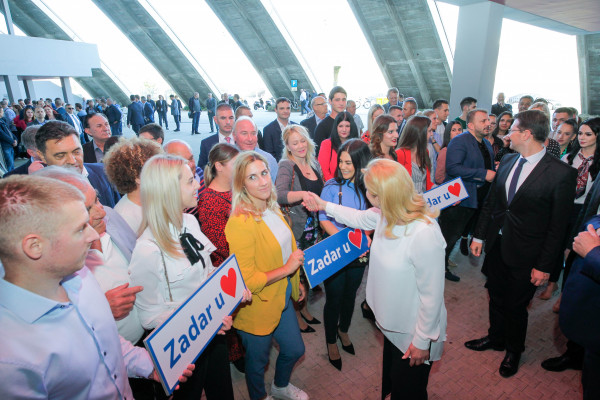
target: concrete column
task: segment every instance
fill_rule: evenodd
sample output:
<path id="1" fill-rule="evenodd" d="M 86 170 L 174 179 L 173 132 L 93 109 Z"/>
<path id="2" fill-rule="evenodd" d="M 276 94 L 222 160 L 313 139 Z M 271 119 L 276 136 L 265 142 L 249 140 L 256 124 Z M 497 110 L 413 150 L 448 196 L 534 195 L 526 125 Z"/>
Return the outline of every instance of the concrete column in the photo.
<path id="1" fill-rule="evenodd" d="M 460 7 L 454 60 L 450 102 L 450 118 L 452 119 L 461 114 L 460 103 L 461 99 L 468 96 L 478 99 L 478 108 L 491 109 L 493 94 L 504 8 L 505 7 L 494 2 L 486 1 Z"/>
<path id="2" fill-rule="evenodd" d="M 26 96 L 33 101 L 33 100 L 37 100 L 37 99 L 33 83 L 33 81 L 29 79 L 23 79 L 24 89 L 25 87 Z"/>
<path id="3" fill-rule="evenodd" d="M 65 103 L 70 103 L 73 98 L 70 82 L 69 77 L 60 77 L 61 87 L 62 87 L 63 99 Z"/>
<path id="4" fill-rule="evenodd" d="M 9 35 L 15 35 L 15 33 L 11 14 L 8 0 L 2 0 L 3 4 L 5 20 L 7 28 L 7 31 Z"/>
<path id="5" fill-rule="evenodd" d="M 4 82 L 6 87 L 9 100 L 11 103 L 14 102 L 16 103 L 19 98 L 23 98 L 22 89 L 21 91 L 20 83 L 17 77 L 18 76 L 7 75 L 3 76 Z"/>
<path id="6" fill-rule="evenodd" d="M 596 61 L 600 59 L 600 34 L 591 34 L 587 35 L 577 35 L 577 49 L 579 62 L 580 84 L 580 93 L 582 110 L 581 114 L 600 115 L 600 103 L 597 94 L 600 89 L 600 64 Z"/>

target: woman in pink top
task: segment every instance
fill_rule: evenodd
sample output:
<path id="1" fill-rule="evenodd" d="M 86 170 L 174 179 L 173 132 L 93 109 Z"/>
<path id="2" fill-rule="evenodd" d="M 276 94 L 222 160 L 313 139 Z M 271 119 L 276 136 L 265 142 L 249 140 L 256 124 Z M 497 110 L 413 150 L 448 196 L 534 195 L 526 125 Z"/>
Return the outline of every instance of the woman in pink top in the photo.
<path id="1" fill-rule="evenodd" d="M 334 177 L 337 166 L 337 150 L 347 139 L 358 138 L 358 131 L 353 115 L 347 112 L 341 112 L 335 118 L 330 138 L 326 139 L 321 143 L 318 156 L 318 160 L 323 173 L 323 180 L 326 182 Z"/>
<path id="2" fill-rule="evenodd" d="M 442 147 L 437 157 L 437 161 L 435 173 L 435 184 L 441 185 L 445 180 L 446 173 L 445 169 L 446 165 L 446 159 L 447 147 L 449 143 L 452 139 L 464 131 L 459 121 L 449 121 L 445 128 Z"/>

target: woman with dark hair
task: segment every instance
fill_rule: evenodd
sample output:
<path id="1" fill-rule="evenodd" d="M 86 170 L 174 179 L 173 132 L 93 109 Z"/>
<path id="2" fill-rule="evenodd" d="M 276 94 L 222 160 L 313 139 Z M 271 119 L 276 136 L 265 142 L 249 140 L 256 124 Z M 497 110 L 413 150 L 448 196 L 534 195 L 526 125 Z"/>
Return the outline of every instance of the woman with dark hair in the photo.
<path id="1" fill-rule="evenodd" d="M 505 154 L 514 152 L 509 147 L 510 143 L 509 139 L 504 139 L 507 135 L 514 120 L 511 112 L 506 111 L 497 116 L 497 125 L 493 132 L 492 131 L 492 136 L 502 139 L 503 143 L 503 147 L 497 150 L 493 148 L 495 156 L 494 161 L 499 163 Z"/>
<path id="2" fill-rule="evenodd" d="M 395 150 L 398 140 L 398 126 L 396 120 L 389 115 L 385 114 L 377 117 L 373 123 L 371 135 L 371 141 L 369 145 L 373 158 L 385 158 L 397 161 Z"/>
<path id="3" fill-rule="evenodd" d="M 438 154 L 436 167 L 435 174 L 435 183 L 439 185 L 445 181 L 446 173 L 446 159 L 447 147 L 450 141 L 461 133 L 463 132 L 462 126 L 459 121 L 452 120 L 454 121 L 449 121 L 445 128 L 442 147 Z"/>
<path id="4" fill-rule="evenodd" d="M 338 114 L 335 118 L 330 138 L 323 140 L 319 148 L 318 161 L 321 167 L 323 174 L 323 180 L 327 181 L 333 178 L 337 165 L 337 150 L 347 139 L 358 138 L 358 130 L 353 115 L 345 111 Z"/>
<path id="5" fill-rule="evenodd" d="M 330 363 L 340 371 L 342 367 L 342 362 L 336 342 L 339 337 L 344 350 L 351 354 L 355 354 L 353 345 L 348 336 L 348 332 L 350 325 L 354 308 L 356 293 L 361 282 L 367 262 L 366 257 L 361 256 L 325 281 L 326 302 L 324 308 L 324 323 L 328 355 Z M 323 200 L 359 210 L 365 210 L 370 207 L 366 195 L 362 171 L 371 159 L 371 153 L 368 146 L 360 139 L 351 139 L 340 145 L 338 157 L 338 166 L 335 172 L 335 178 L 328 181 L 321 194 Z M 333 235 L 347 226 L 342 224 L 327 216 L 326 212 L 320 211 L 319 218 L 321 226 L 326 233 Z"/>
<path id="6" fill-rule="evenodd" d="M 433 185 L 430 175 L 431 167 L 431 161 L 428 154 L 427 147 L 428 140 L 432 137 L 434 128 L 433 122 L 430 118 L 422 116 L 415 116 L 408 120 L 405 126 L 400 143 L 399 148 L 396 152 L 397 160 L 406 168 L 414 183 L 416 192 L 421 194 L 430 189 Z"/>
<path id="7" fill-rule="evenodd" d="M 561 158 L 568 154 L 572 149 L 573 145 L 576 141 L 578 129 L 578 122 L 574 119 L 570 118 L 559 125 L 556 132 L 555 139 L 560 147 L 560 156 Z"/>
<path id="8" fill-rule="evenodd" d="M 597 177 L 600 170 L 600 117 L 585 120 L 579 127 L 577 138 L 574 142 L 571 150 L 567 155 L 562 157 L 562 160 L 578 170 L 575 199 L 574 203 L 566 230 L 569 234 L 569 239 L 575 223 L 593 183 Z M 563 258 L 562 256 L 551 274 L 547 288 L 540 298 L 545 299 L 549 299 L 557 288 L 556 282 L 558 281 L 563 265 Z M 560 297 L 555 307 L 557 310 L 560 303 Z M 565 243 L 565 248 L 570 247 L 570 243 Z M 563 278 L 563 282 L 566 280 L 568 271 Z"/>

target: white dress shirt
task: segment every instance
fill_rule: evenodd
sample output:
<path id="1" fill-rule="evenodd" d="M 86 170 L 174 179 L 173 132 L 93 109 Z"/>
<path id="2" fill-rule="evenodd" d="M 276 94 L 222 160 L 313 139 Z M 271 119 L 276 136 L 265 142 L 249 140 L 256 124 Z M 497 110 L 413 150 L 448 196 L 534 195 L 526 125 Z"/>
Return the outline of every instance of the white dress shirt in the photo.
<path id="1" fill-rule="evenodd" d="M 525 157 L 526 161 L 523 165 L 521 172 L 518 179 L 516 188 L 515 193 L 519 190 L 520 187 L 544 156 L 546 153 L 546 149 L 544 146 L 541 151 L 532 155 L 528 157 Z M 522 156 L 517 159 L 509 174 L 505 183 L 505 190 L 508 199 L 508 194 L 510 185 L 516 169 L 519 163 Z"/>

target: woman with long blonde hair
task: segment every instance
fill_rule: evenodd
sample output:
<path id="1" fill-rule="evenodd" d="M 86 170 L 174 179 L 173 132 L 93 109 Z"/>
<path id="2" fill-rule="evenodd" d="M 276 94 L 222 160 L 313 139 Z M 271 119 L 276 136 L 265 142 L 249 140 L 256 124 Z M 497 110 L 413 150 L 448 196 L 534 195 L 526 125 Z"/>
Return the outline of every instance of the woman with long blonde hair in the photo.
<path id="1" fill-rule="evenodd" d="M 396 162 L 384 159 L 374 159 L 367 165 L 364 175 L 367 197 L 373 208 L 362 211 L 314 198 L 319 210 L 323 210 L 337 221 L 350 227 L 374 231 L 371 247 L 370 270 L 366 288 L 367 300 L 375 315 L 377 324 L 384 336 L 382 391 L 383 398 L 391 392 L 391 398 L 427 398 L 427 383 L 432 361 L 441 359 L 446 327 L 446 310 L 444 304 L 444 254 L 445 242 L 435 218 L 439 212 L 429 209 L 423 197 L 416 192 L 411 178 L 406 169 Z"/>
<path id="2" fill-rule="evenodd" d="M 234 319 L 234 325 L 241 337 L 245 350 L 245 374 L 248 391 L 252 400 L 264 399 L 267 395 L 265 388 L 264 376 L 273 339 L 279 343 L 279 353 L 276 364 L 274 381 L 271 386 L 271 395 L 276 398 L 309 399 L 305 392 L 290 383 L 292 369 L 304 352 L 304 346 L 294 309 L 293 301 L 303 301 L 304 289 L 300 283 L 298 269 L 304 262 L 304 253 L 296 248 L 295 238 L 280 211 L 266 158 L 253 151 L 248 151 L 239 154 L 235 161 L 233 171 L 232 214 L 225 228 L 225 233 L 231 253 L 235 254 L 246 286 L 254 295 L 257 300 L 240 308 Z M 314 201 L 307 198 L 308 207 L 315 207 Z"/>
<path id="3" fill-rule="evenodd" d="M 149 159 L 142 169 L 140 177 L 140 192 L 143 218 L 140 230 L 141 234 L 136 243 L 129 267 L 132 286 L 143 286 L 144 290 L 137 294 L 135 304 L 143 327 L 149 331 L 158 327 L 191 295 L 196 291 L 214 270 L 210 255 L 216 248 L 201 231 L 195 216 L 184 214 L 183 209 L 195 206 L 197 201 L 198 184 L 186 160 L 179 156 L 160 154 Z M 204 390 L 208 399 L 234 399 L 226 346 L 224 336 L 216 336 L 196 361 L 196 372 L 175 394 L 174 399 L 200 399 Z M 228 316 L 223 319 L 222 335 L 231 327 L 232 317 Z M 248 299 L 249 292 L 245 292 L 244 298 Z"/>

